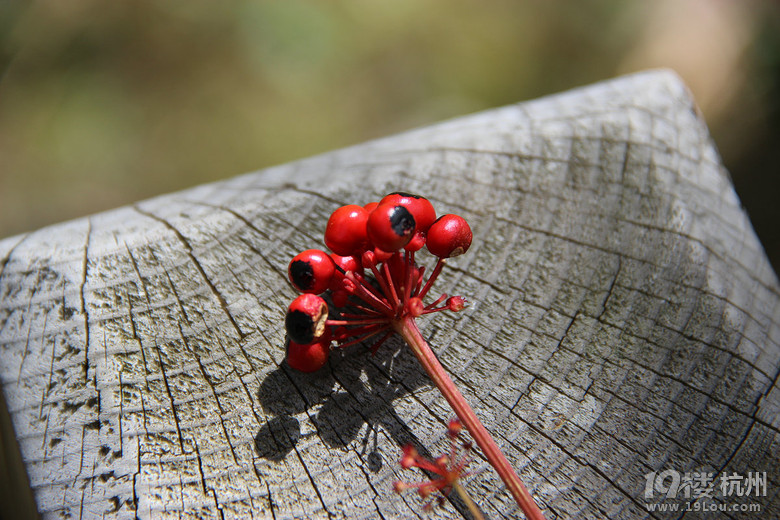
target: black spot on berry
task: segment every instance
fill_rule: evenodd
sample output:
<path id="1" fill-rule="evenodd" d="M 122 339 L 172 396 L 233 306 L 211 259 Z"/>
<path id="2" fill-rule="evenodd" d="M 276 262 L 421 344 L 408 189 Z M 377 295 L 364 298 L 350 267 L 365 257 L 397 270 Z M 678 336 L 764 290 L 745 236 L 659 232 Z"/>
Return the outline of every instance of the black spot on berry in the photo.
<path id="1" fill-rule="evenodd" d="M 314 274 L 312 266 L 310 263 L 303 260 L 294 260 L 290 266 L 290 274 L 293 282 L 300 290 L 309 290 L 314 284 Z"/>
<path id="2" fill-rule="evenodd" d="M 312 317 L 304 312 L 299 310 L 288 311 L 285 321 L 285 325 L 289 338 L 296 343 L 301 344 L 308 344 L 312 342 L 314 338 L 314 321 Z"/>
<path id="3" fill-rule="evenodd" d="M 407 236 L 413 233 L 416 225 L 415 219 L 409 211 L 404 206 L 395 206 L 395 207 L 390 215 L 390 225 L 393 232 L 399 236 Z"/>
<path id="4" fill-rule="evenodd" d="M 418 195 L 409 193 L 407 192 L 398 191 L 390 194 L 391 195 L 398 195 L 402 197 L 407 197 L 417 199 L 422 199 L 423 197 Z"/>

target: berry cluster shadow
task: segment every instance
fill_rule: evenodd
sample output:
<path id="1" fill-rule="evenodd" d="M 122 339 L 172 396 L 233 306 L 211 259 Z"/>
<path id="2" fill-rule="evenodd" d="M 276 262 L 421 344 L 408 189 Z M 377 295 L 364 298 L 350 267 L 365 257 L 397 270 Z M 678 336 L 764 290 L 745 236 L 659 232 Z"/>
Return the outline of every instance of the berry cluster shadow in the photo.
<path id="1" fill-rule="evenodd" d="M 290 368 L 285 361 L 262 381 L 258 396 L 265 413 L 274 416 L 263 425 L 255 438 L 255 447 L 259 456 L 273 461 L 281 461 L 295 448 L 302 437 L 299 416 L 304 412 L 316 427 L 316 433 L 329 448 L 347 449 L 356 440 L 364 425 L 368 425 L 360 445 L 360 453 L 370 470 L 375 472 L 382 468 L 382 458 L 377 445 L 378 427 L 382 429 L 399 448 L 407 444 L 412 444 L 424 450 L 406 423 L 393 407 L 393 401 L 426 384 L 426 375 L 410 352 L 404 348 L 401 341 L 394 339 L 389 345 L 372 356 L 363 351 L 363 346 L 333 353 L 326 368 L 313 374 L 305 374 Z M 369 363 L 365 362 L 367 354 L 371 359 Z"/>
<path id="2" fill-rule="evenodd" d="M 365 425 L 365 430 L 358 444 L 358 452 L 367 470 L 378 474 L 387 459 L 390 464 L 397 464 L 404 446 L 413 446 L 424 457 L 433 458 L 432 454 L 415 435 L 407 423 L 396 411 L 392 402 L 430 383 L 428 377 L 414 356 L 397 336 L 386 343 L 384 348 L 371 355 L 366 345 L 334 352 L 325 368 L 314 374 L 305 374 L 291 368 L 284 362 L 266 376 L 258 392 L 259 400 L 266 414 L 272 416 L 260 429 L 254 439 L 257 456 L 278 463 L 287 457 L 304 437 L 298 415 L 305 414 L 309 417 L 323 443 L 332 449 L 349 450 L 358 438 Z M 464 518 L 471 518 L 468 507 L 456 493 L 445 498 Z M 383 434 L 392 439 L 392 449 L 383 455 L 378 440 L 380 429 Z M 436 475 L 423 471 L 430 479 Z"/>

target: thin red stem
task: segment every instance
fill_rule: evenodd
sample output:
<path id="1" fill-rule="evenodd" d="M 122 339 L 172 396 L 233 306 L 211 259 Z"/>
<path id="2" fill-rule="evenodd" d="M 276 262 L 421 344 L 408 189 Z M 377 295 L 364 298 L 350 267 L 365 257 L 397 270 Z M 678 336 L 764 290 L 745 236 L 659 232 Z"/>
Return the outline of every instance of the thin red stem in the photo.
<path id="1" fill-rule="evenodd" d="M 418 298 L 423 299 L 434 283 L 444 266 L 445 262 L 445 258 L 439 258 L 435 266 L 433 271 L 430 276 L 425 285 L 419 293 Z"/>
<path id="2" fill-rule="evenodd" d="M 385 299 L 388 304 L 387 299 L 390 293 L 388 286 L 388 282 L 385 278 L 379 271 L 376 263 L 370 263 L 369 266 L 373 274 L 375 279 L 379 284 Z M 395 310 L 395 301 L 393 301 L 391 306 L 390 304 L 391 309 Z"/>
<path id="3" fill-rule="evenodd" d="M 394 334 L 394 330 L 388 326 L 380 330 L 391 329 L 372 345 L 371 349 L 372 355 L 375 355 L 378 350 L 383 343 L 390 337 Z"/>
<path id="4" fill-rule="evenodd" d="M 385 317 L 377 317 L 379 318 L 363 319 L 339 320 L 326 320 L 325 325 L 328 326 L 347 326 L 366 325 L 387 323 L 388 319 Z"/>
<path id="5" fill-rule="evenodd" d="M 345 328 L 341 330 L 343 330 L 342 337 L 345 338 L 352 337 L 360 335 L 364 333 L 371 332 L 380 329 L 386 329 L 391 325 L 386 321 L 381 323 L 370 324 L 354 327 L 356 328 Z"/>
<path id="6" fill-rule="evenodd" d="M 374 309 L 360 305 L 350 303 L 350 307 L 354 308 L 355 310 L 359 310 L 362 314 L 341 313 L 341 316 L 346 317 L 350 316 L 355 317 L 361 317 L 365 315 L 378 316 L 386 316 L 385 314 L 378 311 Z"/>
<path id="7" fill-rule="evenodd" d="M 425 306 L 424 309 L 425 310 L 431 309 L 438 305 L 442 302 L 447 299 L 447 294 L 442 294 L 438 299 L 431 303 Z"/>
<path id="8" fill-rule="evenodd" d="M 339 348 L 347 347 L 355 344 L 360 343 L 390 328 L 389 324 L 388 326 L 378 328 L 360 337 L 356 338 L 344 343 L 339 343 Z"/>
<path id="9" fill-rule="evenodd" d="M 346 319 L 363 319 L 374 318 L 387 320 L 387 316 L 384 315 L 370 309 L 364 307 L 360 309 L 364 312 L 360 313 L 345 313 L 343 312 L 339 313 L 339 317 Z M 366 312 L 370 310 L 372 312 Z"/>
<path id="10" fill-rule="evenodd" d="M 409 316 L 393 321 L 393 326 L 397 333 L 404 338 L 434 383 L 442 393 L 461 421 L 497 472 L 528 519 L 537 520 L 544 520 L 544 516 L 502 452 L 452 381 L 421 334 L 414 319 Z"/>
<path id="11" fill-rule="evenodd" d="M 403 293 L 404 302 L 408 301 L 411 296 L 413 283 L 414 261 L 414 251 L 410 252 L 405 252 Z"/>
<path id="12" fill-rule="evenodd" d="M 419 295 L 422 284 L 424 277 L 424 275 L 426 268 L 425 266 L 420 266 L 418 270 L 418 276 L 415 284 L 415 288 L 412 294 L 414 296 Z"/>
<path id="13" fill-rule="evenodd" d="M 420 468 L 442 476 L 444 476 L 445 471 L 441 467 L 426 459 L 418 455 L 415 459 L 414 457 L 415 465 Z"/>
<path id="14" fill-rule="evenodd" d="M 384 301 L 384 295 L 375 288 L 371 284 L 364 276 L 358 273 L 353 272 L 353 276 L 356 281 L 360 284 L 363 289 L 374 296 L 378 299 Z"/>
<path id="15" fill-rule="evenodd" d="M 402 304 L 399 298 L 394 285 L 393 280 L 389 267 L 387 263 L 383 263 L 382 268 L 386 278 L 387 284 L 389 288 L 389 296 L 392 300 L 393 306 L 397 312 Z"/>
<path id="16" fill-rule="evenodd" d="M 349 272 L 346 278 L 351 281 L 354 286 L 354 290 L 352 294 L 364 301 L 367 304 L 373 307 L 383 313 L 392 315 L 393 310 L 388 305 L 386 302 L 379 298 L 367 289 L 361 281 L 362 277 L 358 278 L 355 273 Z"/>

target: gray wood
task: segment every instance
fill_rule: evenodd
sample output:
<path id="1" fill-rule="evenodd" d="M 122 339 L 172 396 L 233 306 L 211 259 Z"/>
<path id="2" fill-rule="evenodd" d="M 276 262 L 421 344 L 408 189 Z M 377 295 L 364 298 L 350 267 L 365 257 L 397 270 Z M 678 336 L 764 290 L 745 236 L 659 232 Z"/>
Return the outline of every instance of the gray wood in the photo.
<path id="1" fill-rule="evenodd" d="M 397 466 L 401 445 L 414 441 L 436 453 L 445 448 L 444 427 L 452 413 L 399 341 L 370 356 L 360 346 L 334 353 L 327 367 L 315 375 L 298 374 L 283 365 L 283 314 L 294 293 L 285 279 L 287 261 L 299 250 L 320 246 L 327 215 L 342 203 L 366 203 L 398 189 L 427 195 L 440 212 L 457 212 L 471 221 L 476 236 L 472 249 L 447 267 L 436 289 L 466 295 L 472 304 L 465 312 L 423 320 L 422 328 L 444 364 L 545 509 L 548 518 L 633 518 L 682 516 L 646 512 L 645 473 L 661 470 L 768 473 L 768 496 L 752 499 L 769 519 L 780 515 L 777 453 L 780 446 L 780 294 L 778 284 L 690 96 L 675 74 L 662 71 L 630 76 L 551 97 L 494 110 L 49 227 L 0 242 L 0 380 L 38 508 L 44 518 L 169 518 L 222 516 L 226 518 L 403 518 L 423 515 L 418 497 L 391 493 L 392 481 L 422 478 Z M 476 457 L 466 486 L 490 518 L 520 515 L 483 459 Z M 460 517 L 462 506 L 455 500 L 438 509 L 442 517 Z"/>

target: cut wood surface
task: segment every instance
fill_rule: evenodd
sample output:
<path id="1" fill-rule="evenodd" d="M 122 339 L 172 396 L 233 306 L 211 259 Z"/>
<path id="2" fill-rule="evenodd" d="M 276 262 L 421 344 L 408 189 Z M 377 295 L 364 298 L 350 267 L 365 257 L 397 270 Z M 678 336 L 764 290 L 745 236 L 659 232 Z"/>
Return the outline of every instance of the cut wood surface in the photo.
<path id="1" fill-rule="evenodd" d="M 439 212 L 459 213 L 471 223 L 476 238 L 470 252 L 450 262 L 437 283 L 437 290 L 467 296 L 471 305 L 461 313 L 420 319 L 424 335 L 549 518 L 699 518 L 699 513 L 647 512 L 646 475 L 653 471 L 712 472 L 715 476 L 767 472 L 766 496 L 715 498 L 715 504 L 759 504 L 762 513 L 722 512 L 716 518 L 777 518 L 780 513 L 780 387 L 780 289 L 690 95 L 674 74 L 661 71 L 634 75 L 534 101 L 498 109 L 151 200 L 0 241 L 0 374 L 4 397 L 38 509 L 44 518 L 425 518 L 418 495 L 392 493 L 393 480 L 421 481 L 422 475 L 398 467 L 402 444 L 411 443 L 434 456 L 446 449 L 445 426 L 453 414 L 401 341 L 392 341 L 372 357 L 362 345 L 335 352 L 324 369 L 313 375 L 297 373 L 284 364 L 284 310 L 295 295 L 285 276 L 288 261 L 297 251 L 321 246 L 328 214 L 343 203 L 365 204 L 398 189 L 427 195 Z M 465 486 L 488 518 L 522 516 L 492 470 L 477 453 Z M 453 498 L 436 510 L 441 518 L 469 517 L 461 502 Z"/>

